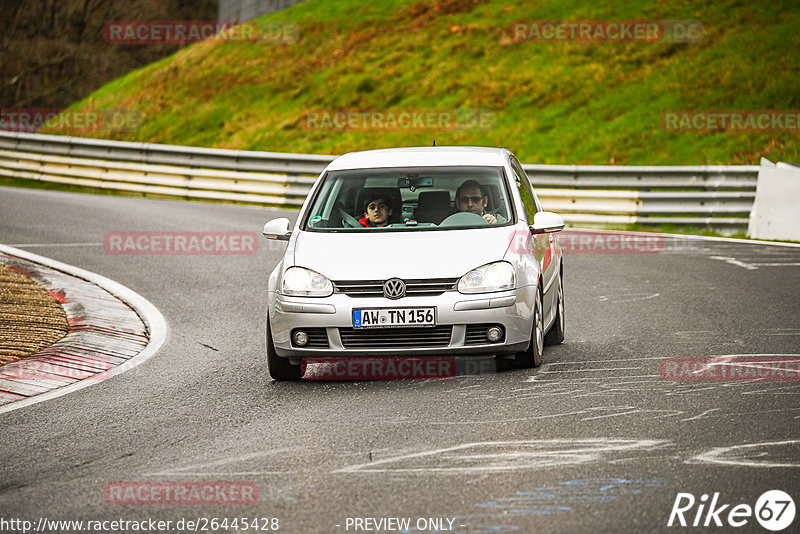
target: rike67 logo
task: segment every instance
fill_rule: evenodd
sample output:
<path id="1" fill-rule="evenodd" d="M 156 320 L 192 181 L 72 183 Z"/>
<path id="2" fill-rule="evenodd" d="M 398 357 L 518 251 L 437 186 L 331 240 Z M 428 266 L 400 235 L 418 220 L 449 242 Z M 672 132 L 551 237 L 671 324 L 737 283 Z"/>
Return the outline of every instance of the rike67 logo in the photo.
<path id="1" fill-rule="evenodd" d="M 791 496 L 780 490 L 771 490 L 762 494 L 757 500 L 753 508 L 748 504 L 733 505 L 721 502 L 720 493 L 715 492 L 709 502 L 709 494 L 703 494 L 698 501 L 692 493 L 678 493 L 670 514 L 667 526 L 678 526 L 707 527 L 712 526 L 721 527 L 726 524 L 730 527 L 741 527 L 749 523 L 753 516 L 762 527 L 771 531 L 782 531 L 792 524 L 796 513 L 795 504 Z"/>

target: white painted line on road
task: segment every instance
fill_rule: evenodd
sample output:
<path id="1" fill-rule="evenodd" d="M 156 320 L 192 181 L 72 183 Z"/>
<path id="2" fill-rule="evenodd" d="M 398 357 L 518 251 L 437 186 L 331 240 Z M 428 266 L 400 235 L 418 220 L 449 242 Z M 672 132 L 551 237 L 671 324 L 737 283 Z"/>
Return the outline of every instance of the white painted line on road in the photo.
<path id="1" fill-rule="evenodd" d="M 699 240 L 734 243 L 737 244 L 760 245 L 764 245 L 794 248 L 800 248 L 800 243 L 788 243 L 760 240 L 704 236 L 700 236 L 685 234 L 653 233 L 648 232 L 640 232 L 644 234 L 655 234 L 662 237 L 669 237 L 682 239 Z M 614 232 L 615 231 L 601 230 L 597 230 L 600 231 Z"/>
<path id="2" fill-rule="evenodd" d="M 630 358 L 618 359 L 585 360 L 581 360 L 561 362 L 555 362 L 544 364 L 548 366 L 563 365 L 569 365 L 587 363 L 599 363 L 622 362 L 631 362 L 647 360 L 661 360 L 665 358 L 660 356 L 658 357 Z"/>
<path id="3" fill-rule="evenodd" d="M 11 244 L 7 246 L 13 247 L 36 248 L 66 247 L 96 246 L 103 246 L 103 243 L 49 243 L 45 244 L 41 243 L 25 243 L 21 244 Z"/>
<path id="4" fill-rule="evenodd" d="M 646 413 L 650 412 L 657 413 L 655 412 L 664 413 L 661 415 L 650 417 L 645 418 L 647 419 L 658 419 L 665 418 L 680 415 L 686 413 L 681 410 L 672 410 L 668 409 L 664 410 L 660 409 L 652 409 L 650 410 L 642 410 L 642 413 Z"/>
<path id="5" fill-rule="evenodd" d="M 719 411 L 718 407 L 713 409 L 710 409 L 705 411 L 698 415 L 690 418 L 680 420 L 683 422 L 695 420 L 702 418 L 708 414 L 715 411 Z"/>
<path id="6" fill-rule="evenodd" d="M 604 460 L 604 455 L 637 450 L 651 450 L 669 444 L 664 440 L 647 440 L 604 438 L 593 439 L 561 439 L 518 441 L 476 442 L 404 455 L 377 461 L 354 465 L 333 471 L 333 473 L 440 473 L 463 474 L 500 472 L 525 469 L 535 469 L 587 463 Z M 389 464 L 399 464 L 406 462 L 412 464 L 415 460 L 433 461 L 433 465 L 418 467 L 381 467 Z"/>
<path id="7" fill-rule="evenodd" d="M 784 395 L 800 395 L 800 390 L 797 389 L 800 388 L 800 384 L 795 384 L 778 387 L 771 387 L 763 389 L 752 391 L 746 391 L 741 393 L 744 395 L 751 395 L 755 394 L 764 393 Z M 782 390 L 791 390 L 796 390 L 794 391 L 783 394 Z"/>
<path id="8" fill-rule="evenodd" d="M 597 297 L 600 302 L 619 303 L 631 302 L 651 299 L 652 298 L 660 297 L 660 293 L 653 293 L 651 294 L 641 295 L 637 296 L 621 295 L 613 295 L 609 296 L 603 295 Z"/>
<path id="9" fill-rule="evenodd" d="M 457 425 L 494 424 L 502 423 L 503 424 L 517 422 L 568 417 L 602 411 L 617 410 L 630 410 L 637 407 L 631 406 L 602 406 L 600 407 L 594 407 L 563 413 L 538 415 L 518 418 L 497 419 L 483 420 L 457 421 L 429 421 L 427 425 L 440 425 L 444 426 Z M 404 421 L 401 423 L 412 424 L 418 424 L 418 421 Z"/>
<path id="10" fill-rule="evenodd" d="M 672 393 L 666 393 L 666 395 L 684 395 L 687 393 L 696 393 L 701 391 L 718 389 L 720 387 L 727 386 L 727 382 L 726 384 L 718 384 L 710 386 L 697 388 L 698 387 L 694 387 L 686 388 L 683 390 Z M 691 384 L 696 384 L 695 382 Z"/>
<path id="11" fill-rule="evenodd" d="M 620 463 L 627 463 L 632 461 L 643 460 L 641 461 L 651 462 L 654 460 L 680 460 L 681 456 L 677 455 L 655 456 L 651 456 L 650 455 L 643 457 L 634 457 L 617 460 L 611 460 L 606 463 L 613 465 Z"/>
<path id="12" fill-rule="evenodd" d="M 747 270 L 755 270 L 759 268 L 752 264 L 747 263 L 737 260 L 736 258 L 724 256 L 710 256 L 710 258 L 715 260 L 724 261 L 729 264 L 741 267 Z"/>
<path id="13" fill-rule="evenodd" d="M 142 296 L 130 289 L 115 281 L 95 273 L 29 252 L 5 245 L 0 245 L 0 252 L 46 266 L 69 275 L 81 278 L 98 286 L 120 299 L 134 310 L 145 324 L 149 333 L 149 340 L 147 346 L 138 354 L 120 365 L 113 367 L 110 371 L 111 376 L 115 376 L 134 368 L 154 355 L 164 342 L 167 336 L 168 326 L 160 311 Z M 97 380 L 82 380 L 54 390 L 0 406 L 0 414 L 15 410 L 41 402 L 53 399 L 101 382 Z"/>
<path id="14" fill-rule="evenodd" d="M 750 263 L 742 261 L 732 257 L 724 256 L 709 256 L 710 259 L 722 261 L 749 270 L 756 270 L 760 267 L 772 267 L 795 266 L 800 266 L 800 263 L 796 262 L 762 262 Z"/>
<path id="15" fill-rule="evenodd" d="M 199 472 L 195 473 L 191 472 L 186 472 L 174 473 L 182 476 L 242 476 L 265 475 L 271 475 L 292 474 L 297 472 L 295 471 L 243 471 L 241 472 Z M 145 476 L 163 476 L 163 473 L 149 473 Z"/>
<path id="16" fill-rule="evenodd" d="M 570 369 L 555 371 L 539 371 L 540 374 L 557 374 L 571 372 L 603 372 L 608 371 L 631 370 L 637 370 L 644 369 L 644 367 L 621 367 L 619 368 L 609 368 L 587 369 Z"/>
<path id="17" fill-rule="evenodd" d="M 578 381 L 582 380 L 589 381 L 596 381 L 602 379 L 618 379 L 641 378 L 660 378 L 660 375 L 625 375 L 621 376 L 609 376 L 597 377 L 575 378 L 569 378 L 570 382 L 572 380 Z M 561 380 L 555 379 L 541 380 L 537 380 L 536 377 L 530 377 L 523 382 L 547 382 L 545 381 L 554 382 L 564 382 Z"/>
<path id="18" fill-rule="evenodd" d="M 760 449 L 768 449 L 772 447 L 777 447 L 800 444 L 800 440 L 785 440 L 787 441 L 766 442 L 716 448 L 690 459 L 685 463 L 711 463 L 751 467 L 800 467 L 800 463 L 794 463 L 775 461 L 758 461 L 753 459 L 754 455 L 763 456 L 769 456 L 769 451 L 759 450 Z"/>

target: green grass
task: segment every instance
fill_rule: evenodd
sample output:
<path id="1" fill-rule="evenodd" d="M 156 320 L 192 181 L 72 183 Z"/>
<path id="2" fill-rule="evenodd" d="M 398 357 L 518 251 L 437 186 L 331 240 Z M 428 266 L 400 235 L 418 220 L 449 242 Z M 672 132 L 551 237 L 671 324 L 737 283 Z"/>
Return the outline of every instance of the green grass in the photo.
<path id="1" fill-rule="evenodd" d="M 800 109 L 800 94 L 795 83 L 800 76 L 800 4 L 787 0 L 761 6 L 738 0 L 694 4 L 676 0 L 654 3 L 606 0 L 587 4 L 571 0 L 439 0 L 413 1 L 308 0 L 287 10 L 264 17 L 263 21 L 287 21 L 299 24 L 299 40 L 294 44 L 199 43 L 109 84 L 72 108 L 134 108 L 145 116 L 140 130 L 103 134 L 111 139 L 239 149 L 334 154 L 370 148 L 439 144 L 505 146 L 527 163 L 566 164 L 757 164 L 761 155 L 775 161 L 800 161 L 799 133 L 701 132 L 665 132 L 660 125 L 664 110 Z M 702 21 L 706 34 L 700 42 L 680 44 L 631 42 L 515 42 L 509 38 L 512 22 L 558 19 L 696 19 Z M 490 110 L 495 123 L 486 129 L 448 130 L 373 129 L 367 130 L 308 128 L 304 118 L 307 111 L 457 110 Z"/>

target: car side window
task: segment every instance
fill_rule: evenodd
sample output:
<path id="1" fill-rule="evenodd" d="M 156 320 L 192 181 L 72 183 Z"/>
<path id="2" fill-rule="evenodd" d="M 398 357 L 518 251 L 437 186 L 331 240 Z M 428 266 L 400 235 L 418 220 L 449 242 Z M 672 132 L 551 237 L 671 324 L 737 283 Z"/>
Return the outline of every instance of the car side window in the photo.
<path id="1" fill-rule="evenodd" d="M 541 203 L 530 180 L 518 160 L 514 156 L 513 155 L 511 159 L 517 171 L 522 177 L 524 182 L 527 186 L 534 200 L 537 212 L 543 211 Z"/>
<path id="2" fill-rule="evenodd" d="M 527 218 L 529 224 L 533 224 L 534 216 L 537 211 L 537 204 L 534 197 L 529 188 L 528 182 L 521 169 L 515 159 L 511 158 L 511 166 L 517 186 L 524 205 Z"/>

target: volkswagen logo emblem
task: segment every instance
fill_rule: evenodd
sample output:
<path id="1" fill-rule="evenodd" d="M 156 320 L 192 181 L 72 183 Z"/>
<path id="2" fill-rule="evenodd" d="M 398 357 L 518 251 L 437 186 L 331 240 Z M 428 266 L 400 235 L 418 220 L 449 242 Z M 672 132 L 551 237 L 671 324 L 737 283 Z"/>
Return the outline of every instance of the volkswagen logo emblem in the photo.
<path id="1" fill-rule="evenodd" d="M 406 292 L 406 284 L 401 279 L 397 278 L 393 278 L 386 281 L 383 285 L 383 292 L 385 297 L 391 299 L 398 299 L 404 296 Z"/>

